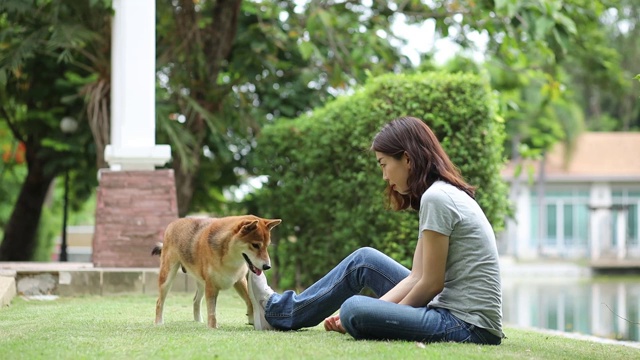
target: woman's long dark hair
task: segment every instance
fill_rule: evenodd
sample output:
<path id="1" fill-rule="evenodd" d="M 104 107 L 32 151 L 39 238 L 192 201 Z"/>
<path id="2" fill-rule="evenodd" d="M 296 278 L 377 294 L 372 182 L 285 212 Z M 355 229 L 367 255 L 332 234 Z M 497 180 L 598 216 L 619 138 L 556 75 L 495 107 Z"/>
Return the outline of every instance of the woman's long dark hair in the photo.
<path id="1" fill-rule="evenodd" d="M 380 152 L 399 160 L 406 151 L 410 162 L 410 169 L 407 181 L 410 193 L 404 195 L 392 190 L 388 183 L 386 190 L 389 199 L 389 203 L 395 211 L 411 208 L 418 211 L 420 204 L 420 200 L 424 192 L 437 180 L 442 180 L 458 188 L 474 199 L 475 193 L 475 188 L 464 181 L 458 169 L 451 161 L 433 132 L 422 120 L 412 117 L 400 117 L 385 125 L 374 138 L 371 147 L 372 151 Z"/>

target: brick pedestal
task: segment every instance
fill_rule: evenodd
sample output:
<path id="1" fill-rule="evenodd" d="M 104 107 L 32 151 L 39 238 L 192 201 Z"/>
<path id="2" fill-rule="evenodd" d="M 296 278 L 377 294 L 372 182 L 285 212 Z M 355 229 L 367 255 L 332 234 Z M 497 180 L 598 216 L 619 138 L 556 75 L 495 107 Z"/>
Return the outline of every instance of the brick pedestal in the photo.
<path id="1" fill-rule="evenodd" d="M 159 263 L 157 256 L 151 256 L 151 251 L 156 243 L 162 241 L 164 230 L 169 223 L 178 218 L 177 201 L 174 174 L 173 170 L 137 171 L 119 171 L 101 170 L 97 196 L 96 219 L 92 259 L 94 266 L 99 267 L 157 267 Z"/>

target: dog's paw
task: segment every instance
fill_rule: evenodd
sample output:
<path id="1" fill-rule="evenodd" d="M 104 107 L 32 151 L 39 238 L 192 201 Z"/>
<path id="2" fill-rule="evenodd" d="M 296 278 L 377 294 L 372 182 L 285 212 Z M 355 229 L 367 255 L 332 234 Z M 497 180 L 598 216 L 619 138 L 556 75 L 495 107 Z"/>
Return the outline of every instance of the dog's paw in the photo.
<path id="1" fill-rule="evenodd" d="M 218 328 L 217 323 L 217 321 L 215 320 L 209 319 L 208 323 L 207 324 L 208 327 L 212 329 L 216 329 Z"/>

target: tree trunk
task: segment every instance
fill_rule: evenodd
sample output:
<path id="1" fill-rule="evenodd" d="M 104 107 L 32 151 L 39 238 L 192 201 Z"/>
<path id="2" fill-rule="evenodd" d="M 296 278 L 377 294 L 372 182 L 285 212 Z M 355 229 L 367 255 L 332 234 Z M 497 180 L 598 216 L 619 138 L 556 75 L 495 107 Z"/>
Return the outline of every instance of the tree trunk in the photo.
<path id="1" fill-rule="evenodd" d="M 220 113 L 223 99 L 230 90 L 223 86 L 218 86 L 218 78 L 223 62 L 229 57 L 237 29 L 238 14 L 240 10 L 241 0 L 218 0 L 210 10 L 212 21 L 209 25 L 203 28 L 199 26 L 199 13 L 196 9 L 198 5 L 190 0 L 181 0 L 178 10 L 174 11 L 176 30 L 175 42 L 167 52 L 174 55 L 180 48 L 188 54 L 186 61 L 182 62 L 180 66 L 190 75 L 188 83 L 179 85 L 190 90 L 190 96 L 197 101 L 200 106 L 215 115 Z M 188 214 L 194 190 L 194 183 L 199 171 L 203 145 L 208 131 L 203 115 L 199 114 L 186 124 L 189 132 L 195 135 L 196 140 L 192 151 L 189 155 L 193 164 L 189 169 L 184 169 L 178 154 L 173 153 L 173 166 L 175 173 L 179 216 L 183 217 Z M 198 60 L 203 54 L 206 59 L 206 65 Z M 182 112 L 186 114 L 190 110 L 182 108 Z"/>
<path id="2" fill-rule="evenodd" d="M 587 98 L 589 102 L 589 107 L 590 117 L 599 121 L 602 115 L 601 102 L 600 98 L 601 98 L 599 90 L 597 88 L 589 87 L 589 95 Z M 602 124 L 597 124 L 600 125 Z"/>
<path id="3" fill-rule="evenodd" d="M 194 190 L 194 182 L 197 175 L 197 171 L 190 171 L 182 168 L 182 159 L 178 156 L 174 154 L 173 168 L 174 170 L 176 186 L 176 192 L 178 208 L 178 213 L 179 217 L 183 217 L 188 214 Z M 194 168 L 197 169 L 200 167 L 200 153 L 192 153 L 194 164 Z M 201 144 L 198 148 L 202 148 Z"/>
<path id="4" fill-rule="evenodd" d="M 34 156 L 29 163 L 27 176 L 24 182 L 10 218 L 5 229 L 4 238 L 0 247 L 0 261 L 30 261 L 35 251 L 37 244 L 37 233 L 41 216 L 42 209 L 48 190 L 55 176 L 49 176 L 45 175 L 43 169 L 44 164 L 41 160 L 37 160 Z"/>
<path id="5" fill-rule="evenodd" d="M 104 153 L 106 145 L 110 143 L 110 80 L 104 79 L 99 80 L 85 87 L 82 92 L 88 99 L 87 110 L 87 117 L 93 137 L 96 148 L 96 164 L 98 169 L 103 168 L 108 168 L 109 166 L 105 160 Z"/>
<path id="6" fill-rule="evenodd" d="M 634 103 L 636 99 L 636 95 L 633 91 L 631 95 L 623 95 L 621 100 L 620 113 L 620 117 L 622 121 L 622 131 L 630 131 L 631 126 L 630 125 L 634 116 Z"/>

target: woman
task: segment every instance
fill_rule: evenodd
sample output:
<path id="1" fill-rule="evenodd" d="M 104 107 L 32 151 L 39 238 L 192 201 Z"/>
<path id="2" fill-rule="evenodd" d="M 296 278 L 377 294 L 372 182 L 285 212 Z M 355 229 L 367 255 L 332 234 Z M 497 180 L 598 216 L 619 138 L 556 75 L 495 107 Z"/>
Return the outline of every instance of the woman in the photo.
<path id="1" fill-rule="evenodd" d="M 421 120 L 410 117 L 403 117 L 394 120 L 383 127 L 373 140 L 372 146 L 386 182 L 390 203 L 395 210 L 414 209 L 419 211 L 418 242 L 414 253 L 412 270 L 407 269 L 389 257 L 371 248 L 362 248 L 352 253 L 320 280 L 299 294 L 289 290 L 279 295 L 268 286 L 264 275 L 249 274 L 249 291 L 254 310 L 254 327 L 259 330 L 275 329 L 288 330 L 314 326 L 324 320 L 325 330 L 348 333 L 356 339 L 395 339 L 428 342 L 449 341 L 499 345 L 503 337 L 500 272 L 494 233 L 485 215 L 474 199 L 474 188 L 466 183 L 448 157 L 430 128 Z M 364 287 L 372 289 L 379 299 L 358 295 Z M 339 309 L 339 315 L 329 316 Z"/>

